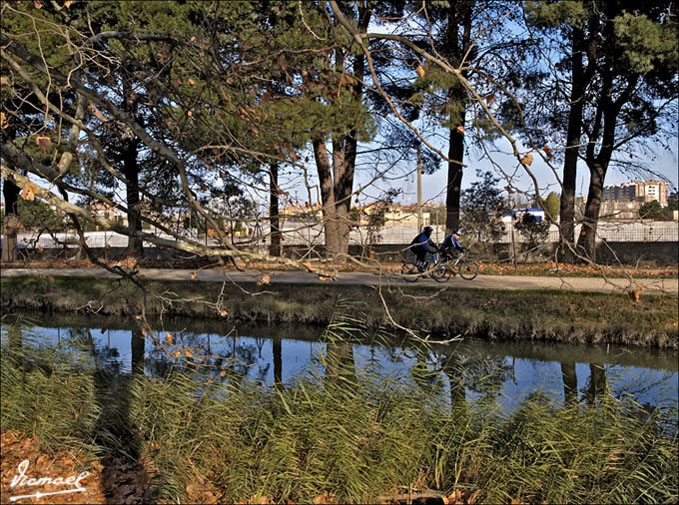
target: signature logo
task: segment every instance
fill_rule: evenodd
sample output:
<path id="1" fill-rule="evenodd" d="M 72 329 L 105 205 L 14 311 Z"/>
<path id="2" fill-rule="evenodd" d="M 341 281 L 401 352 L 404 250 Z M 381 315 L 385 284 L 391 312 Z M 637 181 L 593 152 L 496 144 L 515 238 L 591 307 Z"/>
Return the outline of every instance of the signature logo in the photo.
<path id="1" fill-rule="evenodd" d="M 86 471 L 82 472 L 77 476 L 73 475 L 68 477 L 58 477 L 54 478 L 42 476 L 37 478 L 27 476 L 28 467 L 30 463 L 28 459 L 21 462 L 18 466 L 18 472 L 13 478 L 10 484 L 10 488 L 32 487 L 43 486 L 73 486 L 69 489 L 64 489 L 56 491 L 44 492 L 39 491 L 31 494 L 18 495 L 10 497 L 10 502 L 28 498 L 40 498 L 46 496 L 53 495 L 66 494 L 86 491 L 86 488 L 80 486 L 80 482 L 88 476 L 90 472 Z"/>

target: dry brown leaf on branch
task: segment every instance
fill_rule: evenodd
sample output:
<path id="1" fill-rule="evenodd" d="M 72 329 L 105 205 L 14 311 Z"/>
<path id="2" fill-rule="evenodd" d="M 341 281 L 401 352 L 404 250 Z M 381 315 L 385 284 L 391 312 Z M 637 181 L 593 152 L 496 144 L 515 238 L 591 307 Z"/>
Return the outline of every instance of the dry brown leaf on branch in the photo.
<path id="1" fill-rule="evenodd" d="M 73 0 L 67 0 L 64 2 L 64 6 L 68 9 L 70 9 L 70 7 L 73 3 Z"/>
<path id="2" fill-rule="evenodd" d="M 533 160 L 533 156 L 531 154 L 527 154 L 520 160 L 523 165 L 528 166 L 532 165 Z"/>
<path id="3" fill-rule="evenodd" d="M 165 336 L 165 340 L 168 345 L 172 345 L 173 341 L 173 336 L 172 334 L 168 332 Z"/>
<path id="4" fill-rule="evenodd" d="M 491 105 L 495 102 L 496 98 L 495 95 L 491 94 L 490 94 L 485 97 L 485 98 L 487 105 Z"/>
<path id="5" fill-rule="evenodd" d="M 266 274 L 261 277 L 261 279 L 255 284 L 258 286 L 260 286 L 264 284 L 270 284 L 270 275 L 268 274 Z"/>
<path id="6" fill-rule="evenodd" d="M 35 193 L 37 189 L 37 188 L 34 183 L 28 182 L 24 187 L 20 193 L 20 197 L 28 201 L 33 201 L 35 198 Z"/>
<path id="7" fill-rule="evenodd" d="M 313 271 L 313 266 L 308 262 L 303 262 L 302 265 L 310 271 Z"/>
<path id="8" fill-rule="evenodd" d="M 632 302 L 638 303 L 640 300 L 640 290 L 638 289 L 628 289 L 627 293 Z"/>
<path id="9" fill-rule="evenodd" d="M 419 77 L 422 78 L 426 75 L 426 73 L 423 67 L 418 65 L 418 66 L 416 69 L 416 71 Z"/>
<path id="10" fill-rule="evenodd" d="M 546 145 L 542 148 L 545 153 L 548 159 L 551 159 L 553 156 L 553 154 L 550 147 Z"/>
<path id="11" fill-rule="evenodd" d="M 228 314 L 229 313 L 225 310 L 223 310 L 220 312 L 220 316 L 222 317 L 226 317 Z"/>
<path id="12" fill-rule="evenodd" d="M 195 272 L 191 272 L 190 279 L 192 280 L 196 280 L 197 278 L 197 274 Z"/>
<path id="13" fill-rule="evenodd" d="M 459 134 L 464 135 L 465 133 L 465 129 L 463 125 L 458 125 L 460 126 L 457 126 L 456 130 Z"/>
<path id="14" fill-rule="evenodd" d="M 189 78 L 188 81 L 191 86 L 194 86 L 195 85 L 195 81 L 193 79 Z"/>
<path id="15" fill-rule="evenodd" d="M 193 351 L 190 349 L 186 349 L 185 352 L 186 357 L 191 358 L 193 357 Z"/>
<path id="16" fill-rule="evenodd" d="M 4 112 L 0 112 L 0 127 L 1 129 L 5 129 L 9 124 L 9 123 L 6 116 Z"/>

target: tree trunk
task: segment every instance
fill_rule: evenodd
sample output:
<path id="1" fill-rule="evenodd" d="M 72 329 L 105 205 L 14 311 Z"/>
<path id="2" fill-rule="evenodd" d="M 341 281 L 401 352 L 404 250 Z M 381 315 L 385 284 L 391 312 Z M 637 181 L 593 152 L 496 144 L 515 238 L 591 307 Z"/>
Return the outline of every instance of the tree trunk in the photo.
<path id="1" fill-rule="evenodd" d="M 582 131 L 583 97 L 586 84 L 584 80 L 582 44 L 584 34 L 582 29 L 573 28 L 571 45 L 573 49 L 571 76 L 572 82 L 567 131 L 567 142 L 563 168 L 563 175 L 559 222 L 560 241 L 558 253 L 559 261 L 570 263 L 575 261 L 574 247 L 575 243 L 574 229 L 575 219 L 575 200 L 577 164 Z"/>
<path id="2" fill-rule="evenodd" d="M 9 180 L 5 179 L 3 185 L 3 195 L 5 203 L 4 226 L 3 232 L 4 236 L 2 247 L 2 262 L 4 263 L 17 261 L 17 234 L 19 221 L 18 220 L 18 200 L 20 192 L 19 187 Z"/>
<path id="3" fill-rule="evenodd" d="M 351 226 L 350 214 L 351 200 L 353 189 L 353 185 L 355 162 L 355 156 L 357 144 L 356 138 L 348 135 L 343 135 L 338 139 L 333 139 L 333 168 L 335 203 L 335 214 L 337 223 L 338 255 L 344 255 L 348 254 L 349 237 Z"/>
<path id="4" fill-rule="evenodd" d="M 125 141 L 125 145 L 123 153 L 123 168 L 125 176 L 127 180 L 126 189 L 126 195 L 128 210 L 127 214 L 129 227 L 136 232 L 142 232 L 142 226 L 140 202 L 139 179 L 139 170 L 137 156 L 137 149 L 138 145 L 136 137 Z M 139 237 L 134 235 L 129 237 L 128 246 L 126 250 L 126 255 L 135 258 L 143 258 L 143 240 Z"/>
<path id="5" fill-rule="evenodd" d="M 461 127 L 464 128 L 465 118 L 465 106 L 464 102 L 465 96 L 464 88 L 456 87 L 449 94 L 450 123 L 454 126 L 450 129 L 448 157 L 452 160 L 448 162 L 447 188 L 446 195 L 446 233 L 449 234 L 454 230 L 459 228 L 460 222 L 460 204 L 461 186 L 463 173 L 464 139 L 464 133 L 457 128 Z"/>
<path id="6" fill-rule="evenodd" d="M 463 170 L 462 164 L 464 155 L 464 131 L 466 111 L 466 90 L 459 82 L 449 89 L 447 106 L 450 120 L 449 153 L 447 182 L 446 199 L 446 228 L 447 234 L 460 227 L 460 199 Z M 446 33 L 447 57 L 451 64 L 459 66 L 467 55 L 471 46 L 471 36 L 473 1 L 466 1 L 462 2 L 450 2 L 447 16 L 448 20 Z M 458 32 L 462 27 L 462 34 Z M 466 70 L 462 73 L 466 77 Z"/>
<path id="7" fill-rule="evenodd" d="M 617 96 L 614 101 L 614 84 L 620 76 L 615 76 L 615 67 L 617 60 L 615 41 L 614 27 L 612 23 L 605 23 L 603 37 L 605 45 L 604 49 L 606 56 L 600 70 L 601 80 L 601 89 L 596 110 L 590 131 L 586 152 L 586 160 L 590 173 L 590 181 L 584 219 L 577 246 L 578 253 L 592 261 L 596 261 L 596 234 L 606 173 L 615 147 L 615 135 L 617 124 L 617 119 L 622 106 L 630 100 L 640 78 L 640 74 L 635 74 L 627 79 L 627 84 L 621 93 L 615 93 Z M 615 3 L 604 3 L 608 19 L 612 19 L 615 15 Z M 600 148 L 598 154 L 594 154 L 596 147 Z"/>
<path id="8" fill-rule="evenodd" d="M 596 235 L 599 216 L 605 176 L 605 168 L 599 163 L 595 163 L 590 169 L 590 181 L 582 228 L 578 239 L 577 250 L 579 254 L 594 262 L 596 261 Z"/>
<path id="9" fill-rule="evenodd" d="M 126 189 L 126 198 L 128 210 L 127 215 L 129 227 L 135 232 L 142 232 L 142 227 L 139 182 L 140 171 L 138 161 L 138 154 L 139 140 L 130 129 L 124 127 L 122 146 L 122 156 L 123 172 L 127 180 Z M 125 253 L 127 256 L 139 259 L 143 258 L 143 241 L 140 237 L 132 235 L 128 239 L 128 246 Z M 123 106 L 124 111 L 135 117 L 137 112 L 137 105 L 134 100 L 128 83 L 124 79 L 123 84 L 124 101 Z"/>
<path id="10" fill-rule="evenodd" d="M 335 211 L 335 203 L 334 188 L 330 163 L 329 156 L 324 139 L 316 139 L 312 142 L 319 178 L 322 203 L 323 221 L 325 236 L 326 255 L 330 257 L 337 255 L 339 252 L 339 244 Z"/>
<path id="11" fill-rule="evenodd" d="M 332 139 L 332 172 L 329 155 L 325 146 L 325 139 L 313 140 L 314 151 L 321 189 L 325 234 L 326 256 L 340 258 L 348 253 L 349 236 L 352 227 L 350 216 L 358 138 L 357 128 L 353 126 L 347 134 L 333 134 Z M 365 73 L 365 56 L 360 52 L 355 54 L 352 71 L 357 80 L 353 87 L 353 100 L 360 102 L 363 96 L 363 77 Z M 370 21 L 372 10 L 366 5 L 361 5 L 358 12 L 357 29 L 359 33 L 366 33 Z M 339 72 L 345 72 L 344 64 L 346 55 L 343 49 L 339 48 L 335 50 L 336 57 L 335 68 Z"/>
<path id="12" fill-rule="evenodd" d="M 3 239 L 1 261 L 4 263 L 17 261 L 17 234 L 19 222 L 18 219 L 18 201 L 20 190 L 18 186 L 12 181 L 5 179 L 3 183 L 3 195 L 5 206 L 3 224 Z M 16 134 L 14 127 L 10 127 L 5 129 L 6 137 L 2 139 L 4 142 L 15 139 Z"/>
<path id="13" fill-rule="evenodd" d="M 270 205 L 269 209 L 270 223 L 270 245 L 269 254 L 276 257 L 281 255 L 281 238 L 279 212 L 279 192 L 280 192 L 278 184 L 278 164 L 273 162 L 270 166 Z"/>

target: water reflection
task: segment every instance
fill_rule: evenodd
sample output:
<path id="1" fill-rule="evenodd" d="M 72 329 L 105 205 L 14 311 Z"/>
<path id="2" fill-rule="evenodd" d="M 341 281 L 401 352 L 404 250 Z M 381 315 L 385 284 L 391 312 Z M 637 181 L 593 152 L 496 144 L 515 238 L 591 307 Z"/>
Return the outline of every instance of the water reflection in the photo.
<path id="1" fill-rule="evenodd" d="M 468 340 L 452 345 L 429 348 L 371 342 L 351 343 L 334 341 L 323 343 L 318 341 L 322 328 L 244 326 L 198 327 L 193 321 L 175 320 L 157 324 L 154 338 L 144 334 L 132 321 L 109 319 L 74 320 L 69 327 L 43 318 L 42 322 L 31 329 L 40 347 L 53 346 L 90 359 L 97 370 L 121 374 L 137 373 L 152 377 L 165 377 L 171 373 L 197 370 L 212 378 L 239 382 L 245 380 L 281 387 L 313 369 L 331 382 L 352 381 L 369 371 L 413 382 L 429 393 L 445 398 L 451 408 L 464 408 L 470 400 L 480 405 L 499 405 L 510 411 L 532 393 L 541 392 L 560 402 L 571 404 L 596 402 L 609 393 L 615 396 L 630 395 L 650 408 L 657 406 L 677 406 L 678 394 L 677 353 L 621 348 L 603 348 L 519 342 L 508 343 Z M 18 326 L 2 327 L 2 344 L 11 350 L 24 346 Z"/>

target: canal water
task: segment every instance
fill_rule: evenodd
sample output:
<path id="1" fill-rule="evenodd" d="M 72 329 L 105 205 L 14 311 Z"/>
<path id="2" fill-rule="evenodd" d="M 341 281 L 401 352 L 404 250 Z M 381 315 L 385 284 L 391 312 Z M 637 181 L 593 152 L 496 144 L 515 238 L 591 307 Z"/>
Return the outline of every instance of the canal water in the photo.
<path id="1" fill-rule="evenodd" d="M 271 385 L 276 383 L 287 384 L 323 370 L 326 354 L 331 351 L 339 353 L 358 375 L 376 374 L 402 381 L 412 381 L 447 398 L 462 394 L 467 401 L 493 400 L 510 412 L 529 395 L 543 394 L 557 402 L 592 399 L 605 390 L 615 397 L 630 397 L 648 408 L 677 408 L 679 387 L 678 354 L 674 351 L 629 347 L 576 345 L 523 341 L 502 342 L 478 339 L 465 339 L 445 345 L 411 345 L 397 338 L 377 338 L 365 336 L 350 343 L 322 339 L 323 328 L 306 326 L 233 325 L 223 321 L 205 321 L 176 318 L 152 321 L 152 335 L 144 334 L 133 319 L 31 314 L 22 316 L 21 325 L 16 325 L 10 317 L 3 318 L 1 346 L 8 346 L 20 326 L 20 340 L 26 345 L 58 349 L 114 373 L 130 373 L 133 368 L 150 377 L 162 377 L 174 369 L 185 369 L 188 363 L 196 365 L 193 369 L 205 373 L 239 380 Z"/>

